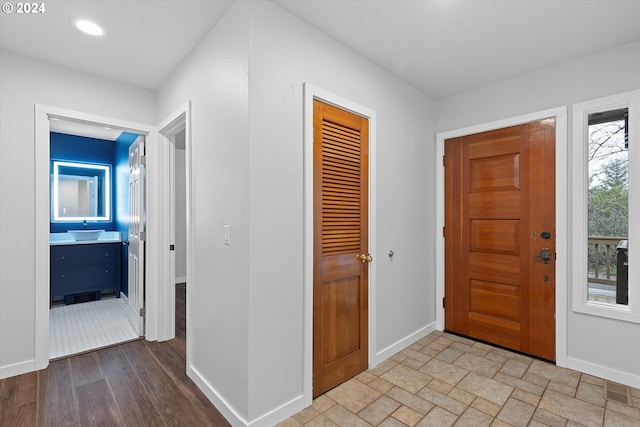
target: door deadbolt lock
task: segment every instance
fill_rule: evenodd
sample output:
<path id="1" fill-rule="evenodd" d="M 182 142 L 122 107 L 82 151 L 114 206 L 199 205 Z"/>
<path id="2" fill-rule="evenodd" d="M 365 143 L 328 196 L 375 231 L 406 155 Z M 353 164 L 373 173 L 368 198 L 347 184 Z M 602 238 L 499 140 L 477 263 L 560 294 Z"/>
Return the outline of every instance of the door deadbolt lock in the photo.
<path id="1" fill-rule="evenodd" d="M 364 264 L 372 262 L 373 258 L 372 257 L 370 254 L 360 254 L 356 256 L 356 259 L 360 261 L 360 262 Z"/>
<path id="2" fill-rule="evenodd" d="M 533 258 L 537 258 L 543 263 L 548 264 L 551 262 L 552 256 L 551 250 L 548 248 L 541 248 L 540 253 L 532 256 Z"/>

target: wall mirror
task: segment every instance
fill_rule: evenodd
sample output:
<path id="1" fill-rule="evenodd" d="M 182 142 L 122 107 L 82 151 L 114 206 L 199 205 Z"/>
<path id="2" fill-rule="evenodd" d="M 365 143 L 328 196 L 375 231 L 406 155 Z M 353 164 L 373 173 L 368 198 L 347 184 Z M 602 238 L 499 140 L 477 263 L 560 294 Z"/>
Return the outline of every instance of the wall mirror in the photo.
<path id="1" fill-rule="evenodd" d="M 111 189 L 110 166 L 106 165 L 89 164 L 61 161 L 52 161 L 51 194 L 51 208 L 52 222 L 106 221 L 110 221 L 111 217 Z"/>

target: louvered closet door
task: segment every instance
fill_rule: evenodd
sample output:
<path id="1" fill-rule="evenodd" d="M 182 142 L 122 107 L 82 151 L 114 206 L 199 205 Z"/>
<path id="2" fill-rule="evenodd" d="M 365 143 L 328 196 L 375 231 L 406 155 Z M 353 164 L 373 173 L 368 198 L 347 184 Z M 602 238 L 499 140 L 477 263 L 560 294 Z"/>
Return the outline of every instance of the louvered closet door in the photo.
<path id="1" fill-rule="evenodd" d="M 314 336 L 314 377 L 313 396 L 317 396 L 368 368 L 368 263 L 366 258 L 368 249 L 368 120 L 318 101 L 314 101 Z"/>

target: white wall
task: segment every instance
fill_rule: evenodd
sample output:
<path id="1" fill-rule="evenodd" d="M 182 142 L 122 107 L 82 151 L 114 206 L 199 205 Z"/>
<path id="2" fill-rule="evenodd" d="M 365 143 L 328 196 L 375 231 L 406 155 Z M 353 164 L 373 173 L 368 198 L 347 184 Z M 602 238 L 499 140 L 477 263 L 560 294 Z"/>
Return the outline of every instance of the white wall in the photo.
<path id="1" fill-rule="evenodd" d="M 560 106 L 568 106 L 569 116 L 569 146 L 573 144 L 571 128 L 571 104 L 640 88 L 640 42 L 631 44 L 513 79 L 494 85 L 438 100 L 436 104 L 436 127 L 438 131 L 447 131 Z M 576 281 L 584 281 L 583 277 L 570 277 L 565 279 L 558 276 L 557 280 L 567 280 L 568 321 L 567 346 L 568 365 L 577 369 L 588 369 L 594 374 L 614 376 L 619 374 L 636 387 L 640 384 L 640 366 L 638 362 L 640 353 L 640 324 L 620 321 L 571 312 L 572 284 Z M 566 223 L 558 225 L 567 227 L 571 220 L 571 205 L 566 208 L 569 213 Z M 565 262 L 572 257 L 570 252 L 567 258 L 559 258 L 558 262 Z M 566 169 L 570 177 L 570 165 L 556 165 Z M 640 259 L 634 259 L 631 264 L 640 265 Z"/>
<path id="2" fill-rule="evenodd" d="M 176 283 L 183 283 L 186 279 L 186 190 L 185 149 L 175 149 L 175 249 L 175 271 Z M 178 145 L 178 138 L 182 139 L 182 146 L 184 147 L 185 132 L 180 132 L 176 137 L 176 145 Z"/>
<path id="3" fill-rule="evenodd" d="M 433 241 L 433 173 L 429 165 L 434 154 L 433 148 L 432 101 L 427 95 L 401 81 L 269 2 L 253 2 L 251 10 L 249 69 L 250 151 L 250 327 L 250 417 L 254 418 L 300 393 L 302 317 L 303 237 L 303 83 L 307 82 L 375 111 L 377 136 L 377 221 L 375 225 L 378 252 L 373 254 L 377 272 L 377 320 L 376 353 L 419 330 L 435 320 L 433 269 L 435 256 L 428 242 Z M 393 262 L 386 256 L 389 249 L 396 251 Z M 273 391 L 273 384 L 281 384 L 277 391 Z"/>
<path id="4" fill-rule="evenodd" d="M 187 360 L 189 372 L 202 388 L 209 389 L 208 395 L 227 417 L 246 416 L 248 409 L 248 302 L 249 298 L 248 215 L 249 146 L 248 141 L 248 22 L 246 18 L 246 4 L 235 4 L 201 43 L 158 91 L 158 123 L 164 119 L 187 101 L 191 100 L 192 112 L 191 152 L 192 198 L 192 274 L 187 289 Z M 231 246 L 226 246 L 223 241 L 223 227 L 226 223 L 231 225 Z"/>
<path id="5" fill-rule="evenodd" d="M 34 351 L 34 300 L 35 296 L 34 267 L 35 236 L 34 231 L 35 215 L 34 188 L 34 107 L 36 103 L 142 123 L 154 123 L 155 97 L 153 92 L 118 83 L 32 59 L 6 51 L 0 51 L 0 192 L 2 196 L 0 210 L 0 378 L 33 369 Z"/>
<path id="6" fill-rule="evenodd" d="M 271 3 L 244 1 L 235 3 L 213 31 L 158 92 L 160 119 L 190 98 L 193 114 L 194 257 L 193 282 L 189 284 L 191 307 L 191 363 L 200 377 L 234 411 L 239 422 L 267 423 L 263 415 L 301 397 L 303 390 L 303 83 L 308 82 L 377 112 L 377 224 L 377 255 L 377 335 L 377 353 L 435 322 L 434 253 L 432 247 L 434 220 L 433 130 L 433 102 L 427 95 L 406 84 Z M 222 239 L 223 224 L 231 224 L 231 246 L 224 246 Z M 386 255 L 390 248 L 397 253 L 392 263 Z"/>

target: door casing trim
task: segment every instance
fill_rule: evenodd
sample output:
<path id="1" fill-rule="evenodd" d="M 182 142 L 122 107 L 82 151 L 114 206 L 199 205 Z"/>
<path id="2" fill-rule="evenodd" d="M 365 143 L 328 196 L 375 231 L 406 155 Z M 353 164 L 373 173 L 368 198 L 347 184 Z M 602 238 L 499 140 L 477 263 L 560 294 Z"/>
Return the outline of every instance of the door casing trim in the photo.
<path id="1" fill-rule="evenodd" d="M 444 155 L 444 141 L 448 139 L 522 124 L 552 117 L 556 119 L 555 132 L 555 142 L 556 164 L 555 172 L 556 200 L 556 252 L 557 256 L 556 271 L 555 306 L 556 313 L 555 320 L 556 365 L 566 367 L 567 361 L 567 324 L 568 306 L 567 288 L 568 279 L 570 254 L 568 248 L 568 170 L 567 108 L 565 106 L 550 109 L 448 131 L 436 133 L 436 155 L 434 161 L 434 167 L 436 171 L 436 218 L 434 235 L 441 237 L 436 239 L 436 262 L 435 266 L 436 300 L 436 329 L 444 330 L 444 309 L 441 302 L 444 296 L 444 238 L 442 232 L 444 225 L 444 204 L 445 200 L 444 171 L 442 159 Z"/>
<path id="2" fill-rule="evenodd" d="M 319 100 L 368 119 L 369 124 L 369 252 L 374 258 L 374 262 L 369 264 L 369 288 L 368 311 L 369 322 L 368 333 L 368 364 L 370 369 L 376 364 L 375 355 L 377 330 L 376 325 L 376 181 L 376 111 L 365 107 L 306 82 L 303 84 L 304 114 L 304 216 L 303 221 L 304 225 L 303 280 L 304 285 L 303 299 L 303 391 L 304 407 L 310 406 L 312 402 L 313 352 L 313 193 L 313 99 Z"/>
<path id="3" fill-rule="evenodd" d="M 165 255 L 168 262 L 159 267 L 166 278 L 166 285 L 161 288 L 159 294 L 159 306 L 166 314 L 158 328 L 158 340 L 163 341 L 175 338 L 175 252 L 168 249 L 170 245 L 175 244 L 175 192 L 174 188 L 175 178 L 175 136 L 181 131 L 185 130 L 185 146 L 186 236 L 186 275 L 185 280 L 188 284 L 193 277 L 191 259 L 193 238 L 192 234 L 193 224 L 191 202 L 192 198 L 191 125 L 191 101 L 189 100 L 165 118 L 158 126 L 158 137 L 164 151 L 162 170 L 167 172 L 162 178 L 162 204 L 167 207 L 163 229 L 167 231 L 160 237 L 160 246 L 168 250 Z M 186 322 L 187 326 L 186 339 L 186 365 L 188 370 L 190 366 L 190 329 L 190 297 L 192 287 L 187 287 L 186 308 Z"/>
<path id="4" fill-rule="evenodd" d="M 57 117 L 115 127 L 145 135 L 147 139 L 147 150 L 155 150 L 156 142 L 156 131 L 153 126 L 97 115 L 39 104 L 34 105 L 34 121 L 35 133 L 34 137 L 35 151 L 34 159 L 35 177 L 35 207 L 34 222 L 35 238 L 34 247 L 35 251 L 34 258 L 35 297 L 34 306 L 34 363 L 33 370 L 45 369 L 49 363 L 49 313 L 50 283 L 49 270 L 50 266 L 49 253 L 49 160 L 50 156 L 49 137 L 49 117 Z M 152 330 L 151 334 L 155 333 L 158 316 L 162 316 L 155 307 L 149 307 L 145 321 L 145 331 Z M 156 280 L 151 280 L 147 275 L 147 298 L 157 293 Z M 147 255 L 147 272 L 150 273 L 149 264 L 153 265 L 158 262 L 152 258 L 154 251 L 148 250 Z M 148 197 L 153 200 L 157 193 L 155 188 L 147 182 Z M 148 226 L 148 232 L 156 232 L 155 221 L 149 221 Z M 145 338 L 150 339 L 148 331 Z M 145 304 L 149 302 L 148 298 Z"/>

